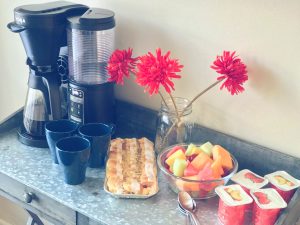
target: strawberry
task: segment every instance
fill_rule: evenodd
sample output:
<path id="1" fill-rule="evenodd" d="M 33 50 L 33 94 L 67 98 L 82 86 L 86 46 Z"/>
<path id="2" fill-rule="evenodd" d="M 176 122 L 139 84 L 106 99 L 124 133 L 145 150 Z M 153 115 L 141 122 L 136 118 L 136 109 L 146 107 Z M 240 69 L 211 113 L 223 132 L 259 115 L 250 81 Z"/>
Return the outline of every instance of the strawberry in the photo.
<path id="1" fill-rule="evenodd" d="M 269 204 L 271 202 L 268 197 L 267 194 L 266 194 L 262 192 L 255 192 L 254 194 L 256 198 L 257 198 L 259 203 L 262 204 Z"/>
<path id="2" fill-rule="evenodd" d="M 245 178 L 249 179 L 254 183 L 261 183 L 265 180 L 263 179 L 259 177 L 258 177 L 252 173 L 250 172 L 248 172 L 244 174 Z"/>

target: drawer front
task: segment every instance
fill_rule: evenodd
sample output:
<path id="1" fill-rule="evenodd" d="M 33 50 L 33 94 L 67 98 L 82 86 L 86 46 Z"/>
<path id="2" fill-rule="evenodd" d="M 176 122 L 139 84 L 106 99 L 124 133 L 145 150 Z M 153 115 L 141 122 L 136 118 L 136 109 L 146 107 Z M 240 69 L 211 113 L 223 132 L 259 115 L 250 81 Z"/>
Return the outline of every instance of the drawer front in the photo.
<path id="1" fill-rule="evenodd" d="M 69 208 L 56 201 L 45 195 L 9 177 L 4 174 L 0 173 L 0 195 L 4 196 L 24 208 L 31 211 L 39 216 L 39 217 L 44 218 L 55 224 L 62 224 L 71 225 L 76 224 L 76 212 Z"/>

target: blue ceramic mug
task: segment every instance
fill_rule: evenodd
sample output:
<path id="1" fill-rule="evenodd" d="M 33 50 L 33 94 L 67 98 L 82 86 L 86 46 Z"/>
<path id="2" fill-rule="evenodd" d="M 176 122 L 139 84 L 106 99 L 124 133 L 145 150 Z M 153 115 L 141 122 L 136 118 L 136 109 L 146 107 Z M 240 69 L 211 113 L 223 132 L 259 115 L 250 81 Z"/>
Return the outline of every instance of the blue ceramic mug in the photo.
<path id="1" fill-rule="evenodd" d="M 88 166 L 92 168 L 97 168 L 104 167 L 105 162 L 105 158 L 107 154 L 108 149 L 110 145 L 111 136 L 115 131 L 115 125 L 111 124 L 109 125 L 102 123 L 90 123 L 82 125 L 78 128 L 78 133 L 83 137 L 89 140 L 91 144 L 91 155 L 89 161 Z"/>
<path id="2" fill-rule="evenodd" d="M 90 155 L 90 141 L 82 137 L 76 136 L 71 136 L 73 137 L 68 137 L 60 139 L 56 144 L 57 156 L 59 164 L 63 171 L 65 183 L 73 185 L 81 184 L 85 179 L 86 170 L 88 162 Z"/>
<path id="3" fill-rule="evenodd" d="M 47 123 L 46 122 L 45 129 L 46 137 L 49 148 L 51 153 L 52 159 L 55 164 L 58 164 L 55 145 L 56 145 L 56 142 L 62 138 L 71 136 L 75 134 L 77 130 L 78 126 L 78 124 L 72 121 L 68 120 L 54 120 L 56 121 L 51 121 Z"/>

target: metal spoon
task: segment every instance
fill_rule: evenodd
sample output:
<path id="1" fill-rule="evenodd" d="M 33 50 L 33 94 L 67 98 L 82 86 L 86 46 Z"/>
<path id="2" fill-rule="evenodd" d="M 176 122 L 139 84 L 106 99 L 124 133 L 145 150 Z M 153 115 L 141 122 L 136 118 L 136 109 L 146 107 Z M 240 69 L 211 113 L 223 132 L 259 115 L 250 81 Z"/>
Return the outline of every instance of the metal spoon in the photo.
<path id="1" fill-rule="evenodd" d="M 178 208 L 179 210 L 182 214 L 187 215 L 187 211 L 178 203 Z M 194 200 L 193 203 L 194 201 L 193 205 L 194 203 L 193 210 L 195 213 L 196 209 L 196 204 Z"/>
<path id="2" fill-rule="evenodd" d="M 190 224 L 194 225 L 191 221 L 190 216 L 191 215 L 187 212 L 188 211 L 183 208 L 182 207 L 179 203 L 178 205 L 178 208 L 180 212 L 186 216 L 186 220 L 185 225 L 192 225 Z M 196 207 L 195 205 L 193 211 L 196 211 Z"/>
<path id="3" fill-rule="evenodd" d="M 178 208 L 180 212 L 186 216 L 185 223 L 185 225 L 190 225 L 191 221 L 190 223 L 190 217 L 186 210 L 181 207 L 179 203 L 178 204 Z"/>
<path id="4" fill-rule="evenodd" d="M 200 223 L 197 217 L 194 213 L 193 211 L 196 209 L 196 203 L 187 192 L 182 191 L 178 193 L 178 200 L 179 204 L 186 212 L 190 217 L 192 221 L 195 225 L 200 225 Z"/>

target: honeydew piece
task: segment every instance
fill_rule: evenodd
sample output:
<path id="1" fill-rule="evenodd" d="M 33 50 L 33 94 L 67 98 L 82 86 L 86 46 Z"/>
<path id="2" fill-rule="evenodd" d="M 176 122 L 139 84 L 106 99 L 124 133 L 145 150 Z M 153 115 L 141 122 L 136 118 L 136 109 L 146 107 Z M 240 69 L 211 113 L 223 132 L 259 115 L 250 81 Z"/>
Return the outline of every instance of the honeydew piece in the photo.
<path id="1" fill-rule="evenodd" d="M 221 160 L 222 167 L 228 170 L 232 169 L 233 167 L 232 159 L 229 152 L 225 149 L 219 145 L 215 145 L 212 149 L 213 159 L 214 161 L 220 158 Z"/>
<path id="2" fill-rule="evenodd" d="M 190 156 L 192 152 L 192 150 L 195 146 L 196 147 L 192 142 L 191 144 L 189 144 L 185 153 L 186 156 Z"/>
<path id="3" fill-rule="evenodd" d="M 173 164 L 176 158 L 177 159 L 182 159 L 186 160 L 186 157 L 183 151 L 179 150 L 177 151 L 176 151 L 165 160 L 167 161 L 165 161 L 168 166 L 173 169 Z"/>
<path id="4" fill-rule="evenodd" d="M 184 173 L 185 168 L 186 170 L 187 164 L 188 164 L 186 160 L 182 159 L 176 158 L 173 164 L 173 173 L 175 176 L 182 177 Z"/>
<path id="5" fill-rule="evenodd" d="M 202 152 L 196 156 L 192 161 L 191 163 L 193 167 L 199 171 L 204 168 L 204 167 L 207 163 L 211 163 L 213 162 L 212 160 L 206 153 Z"/>
<path id="6" fill-rule="evenodd" d="M 185 153 L 186 156 L 190 156 L 194 154 L 198 154 L 202 152 L 201 151 L 197 146 L 192 143 L 190 144 L 189 144 L 187 149 Z"/>
<path id="7" fill-rule="evenodd" d="M 201 150 L 211 157 L 212 155 L 212 151 L 213 145 L 209 142 L 205 142 L 207 143 L 202 144 L 200 147 Z"/>

